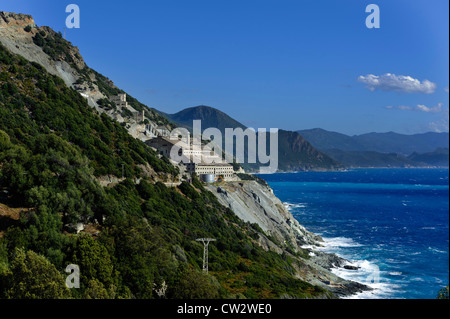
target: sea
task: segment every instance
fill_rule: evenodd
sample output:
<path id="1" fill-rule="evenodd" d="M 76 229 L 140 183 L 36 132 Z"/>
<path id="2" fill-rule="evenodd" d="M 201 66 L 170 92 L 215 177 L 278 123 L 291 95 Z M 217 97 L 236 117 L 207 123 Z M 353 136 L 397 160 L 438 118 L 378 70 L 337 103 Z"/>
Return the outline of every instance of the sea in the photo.
<path id="1" fill-rule="evenodd" d="M 310 231 L 319 235 L 324 239 L 324 247 L 313 248 L 336 254 L 348 260 L 357 270 L 338 268 L 331 270 L 338 276 L 365 284 L 374 290 L 350 296 L 349 298 L 374 299 L 435 299 L 441 289 L 449 284 L 449 169 L 373 169 L 355 169 L 343 171 L 283 173 L 258 175 L 268 182 L 273 189 L 276 196 L 281 199 L 297 220 Z"/>

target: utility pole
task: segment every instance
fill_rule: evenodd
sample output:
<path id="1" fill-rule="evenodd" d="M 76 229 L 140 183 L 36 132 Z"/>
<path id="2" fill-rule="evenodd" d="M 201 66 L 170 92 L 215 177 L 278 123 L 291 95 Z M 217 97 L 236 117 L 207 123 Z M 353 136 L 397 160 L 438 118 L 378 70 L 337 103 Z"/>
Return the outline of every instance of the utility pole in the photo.
<path id="1" fill-rule="evenodd" d="M 216 239 L 208 238 L 199 238 L 195 241 L 203 242 L 204 246 L 203 261 L 203 271 L 207 273 L 208 273 L 208 247 L 210 242 L 215 241 L 216 241 Z"/>
<path id="2" fill-rule="evenodd" d="M 122 164 L 122 179 L 124 179 L 124 164 Z"/>

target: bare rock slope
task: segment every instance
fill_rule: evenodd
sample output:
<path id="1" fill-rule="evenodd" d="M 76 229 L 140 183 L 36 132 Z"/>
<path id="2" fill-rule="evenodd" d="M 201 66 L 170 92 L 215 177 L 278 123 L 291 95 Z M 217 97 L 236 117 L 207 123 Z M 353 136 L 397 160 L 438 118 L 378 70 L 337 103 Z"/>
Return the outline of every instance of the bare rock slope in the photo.
<path id="1" fill-rule="evenodd" d="M 227 182 L 219 186 L 209 186 L 208 188 L 218 199 L 221 204 L 231 209 L 238 217 L 247 222 L 258 224 L 267 236 L 261 236 L 258 243 L 264 248 L 278 253 L 289 252 L 299 253 L 304 257 L 298 257 L 301 261 L 303 266 L 297 269 L 297 276 L 302 279 L 313 284 L 324 287 L 338 296 L 346 296 L 371 289 L 359 283 L 343 279 L 333 274 L 332 268 L 338 268 L 347 265 L 348 261 L 333 254 L 326 253 L 316 249 L 321 247 L 323 242 L 322 238 L 309 231 L 299 223 L 285 206 L 273 193 L 272 189 L 255 181 Z"/>

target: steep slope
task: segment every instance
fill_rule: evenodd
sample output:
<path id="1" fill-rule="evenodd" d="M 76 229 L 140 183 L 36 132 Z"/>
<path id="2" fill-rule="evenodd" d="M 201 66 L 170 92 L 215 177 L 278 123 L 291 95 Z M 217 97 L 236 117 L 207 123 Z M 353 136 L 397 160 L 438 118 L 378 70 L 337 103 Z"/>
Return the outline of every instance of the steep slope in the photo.
<path id="1" fill-rule="evenodd" d="M 326 155 L 317 150 L 298 133 L 283 130 L 279 130 L 279 138 L 278 136 L 279 150 L 278 156 L 279 164 L 278 169 L 282 171 L 322 170 L 339 168 L 340 166 L 337 162 Z M 222 132 L 222 136 L 225 137 L 225 129 L 230 128 L 234 129 L 236 128 L 247 129 L 247 127 L 223 112 L 214 108 L 206 106 L 199 106 L 188 108 L 174 114 L 165 114 L 170 120 L 186 127 L 192 127 L 193 120 L 202 120 L 202 129 L 213 127 L 217 128 Z M 257 171 L 260 166 L 265 166 L 258 163 L 256 164 L 243 163 L 242 165 L 246 170 L 253 171 Z M 247 158 L 247 152 L 245 152 L 245 158 Z"/>
<path id="2" fill-rule="evenodd" d="M 42 258 L 49 272 L 62 273 L 66 264 L 78 264 L 82 270 L 82 288 L 71 292 L 73 298 L 88 298 L 91 294 L 108 298 L 150 298 L 158 296 L 177 298 L 208 298 L 240 296 L 255 298 L 290 296 L 300 297 L 331 296 L 326 290 L 297 279 L 297 268 L 307 267 L 301 258 L 294 255 L 282 257 L 279 253 L 262 250 L 257 240 L 265 235 L 257 226 L 244 223 L 229 209 L 219 204 L 214 196 L 197 181 L 192 185 L 184 182 L 176 189 L 169 189 L 156 180 L 163 174 L 177 174 L 176 169 L 160 158 L 143 143 L 129 135 L 124 128 L 104 114 L 99 116 L 75 90 L 67 87 L 61 79 L 49 74 L 38 64 L 12 54 L 0 45 L 0 189 L 8 194 L 1 205 L 23 207 L 20 221 L 1 229 L 0 248 L 0 297 L 22 298 L 27 296 L 27 284 L 16 266 L 22 262 L 18 257 L 24 254 L 30 258 Z M 210 249 L 210 276 L 200 272 L 202 246 L 194 240 L 200 237 L 212 237 L 218 239 L 218 244 Z M 126 178 L 113 188 L 101 187 L 95 176 L 106 172 L 120 176 L 122 162 L 126 164 Z M 72 222 L 84 224 L 79 234 L 69 234 Z M 244 288 L 230 284 L 240 277 L 247 282 Z M 57 275 L 53 282 L 41 284 L 65 287 Z M 62 288 L 54 297 L 68 297 L 69 293 Z M 33 293 L 47 297 L 48 290 L 44 289 Z M 35 257 L 34 251 L 44 257 Z"/>
<path id="3" fill-rule="evenodd" d="M 133 112 L 143 112 L 146 124 L 150 124 L 154 127 L 161 125 L 172 128 L 171 124 L 166 119 L 131 96 L 127 94 L 128 107 L 117 107 L 111 98 L 126 91 L 117 88 L 111 80 L 87 66 L 79 51 L 79 49 L 63 38 L 62 34 L 44 26 L 40 27 L 36 25 L 32 17 L 28 15 L 3 12 L 0 12 L 0 42 L 10 51 L 22 56 L 29 61 L 35 62 L 41 65 L 51 74 L 60 77 L 68 87 L 73 88 L 79 92 L 97 112 L 106 114 L 124 125 L 132 136 L 143 139 L 148 138 L 148 133 L 144 124 L 134 118 Z"/>
<path id="4" fill-rule="evenodd" d="M 0 224 L 0 298 L 223 298 L 334 297 L 329 293 L 335 289 L 322 281 L 332 278 L 331 273 L 309 260 L 307 252 L 300 248 L 301 239 L 315 237 L 305 231 L 294 236 L 294 242 L 287 244 L 280 230 L 278 239 L 271 239 L 270 229 L 264 230 L 237 217 L 229 207 L 223 205 L 195 177 L 192 184 L 183 182 L 176 188 L 167 188 L 162 181 L 178 178 L 178 170 L 165 157 L 161 158 L 142 142 L 130 135 L 125 127 L 114 120 L 105 112 L 98 113 L 78 91 L 40 64 L 13 53 L 0 43 L 0 199 L 2 211 L 18 213 L 1 216 Z M 67 264 L 78 264 L 82 270 L 80 289 L 67 291 L 62 275 Z M 200 272 L 202 262 L 202 245 L 195 240 L 200 237 L 212 237 L 218 240 L 210 249 L 210 275 Z M 31 32 L 26 27 L 22 30 L 22 15 L 3 14 L 7 19 L 9 33 Z M 347 294 L 354 291 L 354 283 L 342 281 L 336 294 Z M 103 187 L 100 182 L 104 175 L 115 177 L 115 186 Z M 280 211 L 272 216 L 293 217 Z M 260 191 L 258 198 L 263 198 L 269 190 Z M 51 279 L 44 277 L 46 273 L 53 274 Z M 53 38 L 49 46 L 60 40 Z M 360 285 L 357 290 L 366 289 Z"/>
<path id="5" fill-rule="evenodd" d="M 317 150 L 299 134 L 296 132 L 279 130 L 279 150 L 280 166 L 281 170 L 288 171 L 320 170 L 341 168 L 341 165 L 336 161 L 327 155 Z"/>

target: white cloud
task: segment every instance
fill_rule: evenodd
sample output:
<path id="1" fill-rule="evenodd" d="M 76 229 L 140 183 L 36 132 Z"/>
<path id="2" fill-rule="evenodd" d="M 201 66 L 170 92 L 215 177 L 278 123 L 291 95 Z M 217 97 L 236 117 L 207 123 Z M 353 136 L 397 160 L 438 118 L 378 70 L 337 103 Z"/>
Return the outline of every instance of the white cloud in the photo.
<path id="1" fill-rule="evenodd" d="M 428 128 L 435 132 L 449 132 L 449 108 L 445 108 L 442 112 L 441 114 L 441 118 L 436 121 L 432 122 L 428 124 Z"/>
<path id="2" fill-rule="evenodd" d="M 378 76 L 371 74 L 364 76 L 359 76 L 358 81 L 366 84 L 368 89 L 372 91 L 379 89 L 387 91 L 391 91 L 411 93 L 419 93 L 430 94 L 435 92 L 436 88 L 436 83 L 426 80 L 421 81 L 410 76 L 398 75 L 388 73 Z"/>
<path id="3" fill-rule="evenodd" d="M 433 107 L 429 107 L 420 104 L 413 107 L 411 106 L 399 105 L 401 106 L 386 106 L 386 109 L 394 109 L 412 111 L 417 111 L 429 113 L 439 113 L 443 111 L 443 103 L 439 103 L 435 106 Z"/>
<path id="4" fill-rule="evenodd" d="M 444 88 L 444 91 L 447 93 L 449 93 L 449 86 L 448 86 Z"/>

